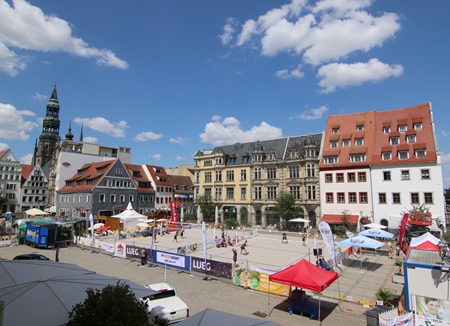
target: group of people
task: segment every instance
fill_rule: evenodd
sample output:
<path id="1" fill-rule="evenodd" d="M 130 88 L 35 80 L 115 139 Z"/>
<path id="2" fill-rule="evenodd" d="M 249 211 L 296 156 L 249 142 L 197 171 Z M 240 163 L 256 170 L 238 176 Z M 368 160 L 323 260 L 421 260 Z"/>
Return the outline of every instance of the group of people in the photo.
<path id="1" fill-rule="evenodd" d="M 288 241 L 286 232 L 283 232 L 282 235 L 282 243 L 284 243 L 288 244 Z M 302 242 L 303 246 L 306 246 L 306 234 L 302 234 L 301 237 Z"/>

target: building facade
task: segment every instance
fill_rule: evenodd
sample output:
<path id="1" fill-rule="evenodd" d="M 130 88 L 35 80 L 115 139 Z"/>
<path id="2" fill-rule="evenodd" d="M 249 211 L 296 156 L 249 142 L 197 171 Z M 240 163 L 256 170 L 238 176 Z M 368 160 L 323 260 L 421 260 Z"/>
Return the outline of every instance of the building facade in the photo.
<path id="1" fill-rule="evenodd" d="M 15 157 L 11 150 L 7 149 L 9 150 L 0 151 L 0 197 L 6 198 L 7 202 L 1 208 L 2 213 L 10 212 L 15 213 L 21 211 L 20 204 L 21 206 L 21 200 L 20 196 L 21 190 L 22 166 L 18 160 L 17 161 Z"/>
<path id="2" fill-rule="evenodd" d="M 28 210 L 32 208 L 36 208 L 44 210 L 49 208 L 48 197 L 48 181 L 46 176 L 39 164 L 34 165 L 22 164 L 22 171 L 21 194 L 21 212 Z"/>
<path id="3" fill-rule="evenodd" d="M 322 220 L 337 224 L 342 224 L 342 216 L 348 216 L 352 224 L 357 224 L 364 218 L 387 226 L 392 230 L 397 229 L 403 213 L 416 207 L 422 206 L 431 212 L 434 220 L 431 229 L 438 229 L 438 225 L 445 224 L 443 185 L 440 154 L 435 135 L 434 124 L 432 117 L 431 102 L 417 106 L 389 111 L 373 111 L 362 113 L 328 116 L 324 143 L 320 165 L 320 176 Z"/>
<path id="4" fill-rule="evenodd" d="M 297 206 L 301 208 L 301 215 L 311 220 L 315 226 L 316 216 L 320 214 L 318 171 L 322 134 L 301 136 L 216 147 L 212 150 L 199 151 L 195 156 L 194 175 L 194 198 L 204 195 L 210 195 L 216 207 L 215 222 L 232 221 L 239 225 L 278 225 L 288 222 L 271 213 L 280 192 L 289 192 L 294 196 Z"/>

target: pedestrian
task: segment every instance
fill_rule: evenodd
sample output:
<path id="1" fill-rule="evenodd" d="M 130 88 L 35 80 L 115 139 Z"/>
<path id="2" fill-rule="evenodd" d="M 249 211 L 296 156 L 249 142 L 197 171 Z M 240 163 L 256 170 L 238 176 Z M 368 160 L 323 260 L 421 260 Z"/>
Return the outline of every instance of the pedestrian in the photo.
<path id="1" fill-rule="evenodd" d="M 246 239 L 245 241 L 241 246 L 241 254 L 249 255 L 248 254 L 250 253 L 247 250 L 247 246 L 248 244 Z"/>
<path id="2" fill-rule="evenodd" d="M 55 242 L 55 250 L 56 248 L 55 261 L 58 262 L 59 262 L 59 252 L 60 250 L 58 242 Z"/>
<path id="3" fill-rule="evenodd" d="M 184 229 L 181 229 L 180 236 L 183 240 L 184 237 Z"/>
<path id="4" fill-rule="evenodd" d="M 153 239 L 156 244 L 157 235 L 157 232 L 156 228 L 153 228 Z"/>
<path id="5" fill-rule="evenodd" d="M 287 245 L 288 242 L 286 232 L 283 232 L 282 237 L 282 243 L 286 243 Z"/>
<path id="6" fill-rule="evenodd" d="M 176 231 L 174 235 L 173 241 L 178 242 L 177 239 L 178 235 L 178 231 Z"/>
<path id="7" fill-rule="evenodd" d="M 146 252 L 145 248 L 142 248 L 140 252 L 141 258 L 141 265 L 145 265 L 147 261 L 147 250 Z"/>
<path id="8" fill-rule="evenodd" d="M 302 242 L 303 246 L 306 246 L 306 236 L 304 233 L 302 236 Z"/>
<path id="9" fill-rule="evenodd" d="M 235 268 L 237 264 L 237 252 L 236 248 L 234 248 L 232 249 L 233 255 L 233 260 L 234 264 L 233 267 Z"/>

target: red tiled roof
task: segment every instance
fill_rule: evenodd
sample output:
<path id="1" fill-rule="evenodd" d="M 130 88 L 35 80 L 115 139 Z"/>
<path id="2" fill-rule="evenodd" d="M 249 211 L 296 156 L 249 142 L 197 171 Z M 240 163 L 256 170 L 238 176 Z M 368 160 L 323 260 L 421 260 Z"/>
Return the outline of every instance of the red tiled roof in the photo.
<path id="1" fill-rule="evenodd" d="M 324 221 L 330 224 L 343 224 L 342 217 L 342 215 L 334 214 L 324 214 L 322 217 L 321 221 Z M 358 215 L 349 215 L 348 218 L 347 222 L 350 224 L 357 224 L 358 219 Z"/>

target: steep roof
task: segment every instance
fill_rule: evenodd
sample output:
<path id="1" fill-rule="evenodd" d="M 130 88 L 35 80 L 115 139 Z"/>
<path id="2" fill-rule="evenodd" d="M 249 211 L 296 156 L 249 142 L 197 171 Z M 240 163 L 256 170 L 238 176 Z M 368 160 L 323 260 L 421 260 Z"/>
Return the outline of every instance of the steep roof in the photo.
<path id="1" fill-rule="evenodd" d="M 118 160 L 112 160 L 106 161 L 94 162 L 85 164 L 70 178 L 66 180 L 66 185 L 57 192 L 64 193 L 83 192 L 92 191 L 103 179 L 112 168 Z"/>
<path id="2" fill-rule="evenodd" d="M 156 185 L 165 186 L 171 186 L 173 185 L 171 180 L 168 175 L 164 167 L 160 166 L 149 165 L 145 165 L 147 168 L 152 178 Z"/>
<path id="3" fill-rule="evenodd" d="M 192 192 L 193 194 L 193 188 L 194 186 L 190 177 L 186 176 L 173 175 L 169 175 L 170 179 L 171 179 L 175 189 L 174 190 L 175 193 L 184 192 L 182 193 Z"/>
<path id="4" fill-rule="evenodd" d="M 125 162 L 124 167 L 127 169 L 128 173 L 133 181 L 139 193 L 154 193 L 155 191 L 151 185 L 151 181 L 147 176 L 144 170 L 142 165 L 138 165 L 126 163 Z M 143 184 L 147 184 L 150 186 L 148 187 L 142 187 Z"/>
<path id="5" fill-rule="evenodd" d="M 27 164 L 21 164 L 22 170 L 21 180 L 21 184 L 23 185 L 29 177 L 34 168 L 33 165 Z"/>

